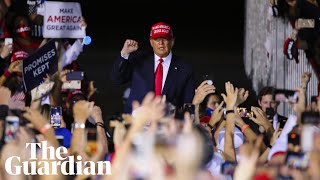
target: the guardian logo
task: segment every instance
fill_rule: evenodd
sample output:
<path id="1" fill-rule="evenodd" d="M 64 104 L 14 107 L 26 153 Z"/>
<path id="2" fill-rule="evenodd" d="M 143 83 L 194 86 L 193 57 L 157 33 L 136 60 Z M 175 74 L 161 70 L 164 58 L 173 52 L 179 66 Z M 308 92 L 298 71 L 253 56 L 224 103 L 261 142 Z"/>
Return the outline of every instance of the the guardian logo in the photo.
<path id="1" fill-rule="evenodd" d="M 17 156 L 13 156 L 8 158 L 5 163 L 5 169 L 8 174 L 13 175 L 19 175 L 22 173 L 26 175 L 57 175 L 61 173 L 64 175 L 111 175 L 111 165 L 109 161 L 100 161 L 96 162 L 90 161 L 84 161 L 80 155 L 76 156 L 67 156 L 68 152 L 67 148 L 61 146 L 55 150 L 54 147 L 50 146 L 48 148 L 46 140 L 39 143 L 26 143 L 26 148 L 30 147 L 31 152 L 29 160 L 21 162 L 21 158 Z M 42 155 L 41 159 L 37 159 L 37 145 L 41 150 Z"/>

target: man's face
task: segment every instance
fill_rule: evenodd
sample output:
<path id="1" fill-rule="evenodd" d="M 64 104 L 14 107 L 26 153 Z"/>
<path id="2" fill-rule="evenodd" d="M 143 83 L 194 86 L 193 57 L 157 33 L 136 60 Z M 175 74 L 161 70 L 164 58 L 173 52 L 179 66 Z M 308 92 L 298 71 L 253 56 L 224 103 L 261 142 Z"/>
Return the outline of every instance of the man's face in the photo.
<path id="1" fill-rule="evenodd" d="M 151 39 L 150 37 L 150 43 L 152 47 L 155 54 L 162 58 L 168 56 L 168 54 L 170 53 L 172 46 L 173 48 L 174 43 L 174 39 L 169 39 L 161 38 Z"/>
<path id="2" fill-rule="evenodd" d="M 17 23 L 16 25 L 15 23 L 15 30 L 14 30 L 17 36 L 21 38 L 25 39 L 31 36 L 31 29 L 27 20 L 28 19 L 21 18 L 23 19 L 20 19 Z"/>
<path id="3" fill-rule="evenodd" d="M 207 105 L 207 108 L 210 108 L 214 110 L 219 106 L 220 100 L 218 96 L 214 95 L 213 95 L 209 97 Z"/>
<path id="4" fill-rule="evenodd" d="M 278 104 L 274 101 L 271 94 L 266 95 L 262 96 L 261 101 L 259 99 L 258 102 L 261 108 L 265 113 L 266 111 L 266 109 L 269 108 L 273 108 L 275 112 L 277 112 L 277 108 Z"/>

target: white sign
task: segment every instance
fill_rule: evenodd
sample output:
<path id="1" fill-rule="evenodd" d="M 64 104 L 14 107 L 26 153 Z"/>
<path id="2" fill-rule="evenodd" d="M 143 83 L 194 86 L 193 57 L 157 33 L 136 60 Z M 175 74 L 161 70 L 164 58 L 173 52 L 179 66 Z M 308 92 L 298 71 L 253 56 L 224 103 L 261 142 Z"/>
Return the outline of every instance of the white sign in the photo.
<path id="1" fill-rule="evenodd" d="M 45 4 L 44 24 L 43 31 L 43 37 L 46 38 L 84 38 L 85 34 L 85 28 L 81 27 L 80 23 L 82 15 L 80 3 L 70 2 L 62 2 L 50 1 L 46 1 Z"/>

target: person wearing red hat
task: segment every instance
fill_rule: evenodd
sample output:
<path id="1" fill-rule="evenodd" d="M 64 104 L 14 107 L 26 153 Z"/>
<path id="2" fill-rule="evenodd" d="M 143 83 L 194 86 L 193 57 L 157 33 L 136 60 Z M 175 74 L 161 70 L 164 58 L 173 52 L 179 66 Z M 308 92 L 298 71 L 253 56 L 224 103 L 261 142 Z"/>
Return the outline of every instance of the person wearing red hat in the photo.
<path id="1" fill-rule="evenodd" d="M 172 49 L 176 40 L 173 35 L 172 27 L 168 24 L 163 22 L 158 22 L 151 27 L 150 36 L 150 44 L 154 52 L 150 54 L 141 53 L 137 52 L 138 48 L 138 42 L 134 40 L 128 39 L 125 42 L 120 54 L 116 60 L 113 67 L 111 76 L 116 85 L 123 85 L 131 82 L 131 91 L 125 106 L 124 111 L 126 113 L 130 113 L 132 109 L 131 105 L 133 100 L 141 101 L 148 92 L 153 91 L 157 96 L 166 95 L 166 99 L 177 107 L 181 107 L 186 103 L 191 103 L 195 92 L 194 73 L 192 66 L 183 59 L 183 58 L 173 55 Z"/>

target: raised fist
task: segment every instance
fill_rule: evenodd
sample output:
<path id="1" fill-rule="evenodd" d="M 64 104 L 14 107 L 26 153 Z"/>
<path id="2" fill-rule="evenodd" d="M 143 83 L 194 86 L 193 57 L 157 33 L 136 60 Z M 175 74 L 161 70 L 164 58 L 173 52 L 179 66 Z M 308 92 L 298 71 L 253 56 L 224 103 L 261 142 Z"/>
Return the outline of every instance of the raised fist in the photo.
<path id="1" fill-rule="evenodd" d="M 134 40 L 129 39 L 128 38 L 125 42 L 123 47 L 121 51 L 121 54 L 127 55 L 131 53 L 136 51 L 138 48 L 138 42 Z"/>

